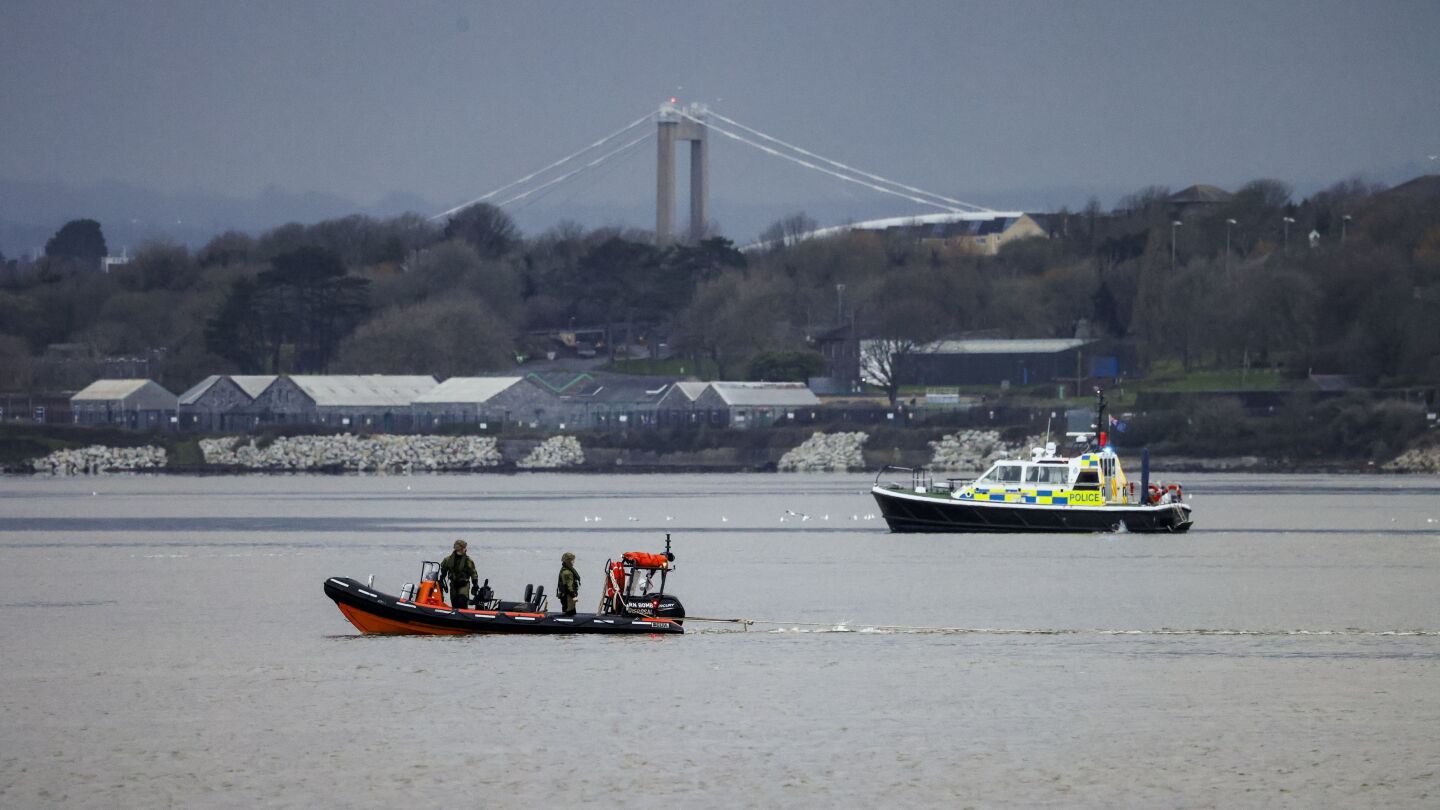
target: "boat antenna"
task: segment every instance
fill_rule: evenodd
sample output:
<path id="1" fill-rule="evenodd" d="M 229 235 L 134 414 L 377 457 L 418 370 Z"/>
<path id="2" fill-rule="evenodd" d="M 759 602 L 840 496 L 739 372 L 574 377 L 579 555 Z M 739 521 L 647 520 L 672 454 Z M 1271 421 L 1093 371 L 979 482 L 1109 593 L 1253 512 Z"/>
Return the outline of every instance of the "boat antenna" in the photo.
<path id="1" fill-rule="evenodd" d="M 1096 443 L 1096 450 L 1098 451 L 1103 449 L 1106 443 L 1107 426 L 1105 420 L 1106 401 L 1103 394 L 1103 389 L 1099 386 L 1095 387 L 1096 397 L 1096 402 L 1097 412 L 1095 429 Z"/>

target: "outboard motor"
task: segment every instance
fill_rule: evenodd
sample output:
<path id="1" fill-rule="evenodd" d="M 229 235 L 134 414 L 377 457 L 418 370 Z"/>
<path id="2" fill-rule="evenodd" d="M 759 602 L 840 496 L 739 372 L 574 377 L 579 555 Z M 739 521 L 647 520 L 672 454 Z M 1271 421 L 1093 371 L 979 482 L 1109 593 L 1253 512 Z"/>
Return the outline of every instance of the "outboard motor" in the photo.
<path id="1" fill-rule="evenodd" d="M 494 610 L 497 603 L 493 590 L 490 586 L 487 577 L 478 589 L 475 596 L 472 607 L 478 610 Z"/>

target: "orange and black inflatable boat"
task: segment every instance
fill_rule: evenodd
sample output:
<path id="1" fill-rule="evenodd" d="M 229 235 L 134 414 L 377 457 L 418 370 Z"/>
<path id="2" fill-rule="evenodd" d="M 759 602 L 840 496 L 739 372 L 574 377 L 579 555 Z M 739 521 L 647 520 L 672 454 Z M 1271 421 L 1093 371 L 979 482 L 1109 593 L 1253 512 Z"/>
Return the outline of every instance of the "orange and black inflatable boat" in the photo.
<path id="1" fill-rule="evenodd" d="M 404 634 L 457 635 L 481 633 L 557 634 L 683 634 L 684 607 L 674 595 L 665 593 L 666 581 L 674 566 L 668 534 L 665 553 L 627 552 L 618 560 L 606 560 L 603 593 L 598 612 L 567 615 L 550 611 L 543 587 L 526 586 L 524 602 L 507 602 L 495 599 L 486 579 L 477 596 L 475 609 L 455 609 L 443 601 L 438 562 L 422 562 L 421 582 L 404 586 L 400 596 L 389 595 L 352 578 L 332 577 L 324 581 L 324 591 L 350 623 L 365 634 Z"/>

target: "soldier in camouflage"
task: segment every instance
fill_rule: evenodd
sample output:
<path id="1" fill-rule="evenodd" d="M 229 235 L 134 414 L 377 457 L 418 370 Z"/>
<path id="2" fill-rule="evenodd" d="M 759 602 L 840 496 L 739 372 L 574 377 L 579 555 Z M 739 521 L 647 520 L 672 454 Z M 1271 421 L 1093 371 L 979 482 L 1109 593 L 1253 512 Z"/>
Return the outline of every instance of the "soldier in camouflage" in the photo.
<path id="1" fill-rule="evenodd" d="M 441 585 L 443 589 L 448 581 L 452 609 L 468 609 L 471 584 L 479 584 L 478 570 L 474 562 L 468 555 L 466 541 L 457 539 L 453 546 L 453 552 L 440 563 Z"/>
<path id="2" fill-rule="evenodd" d="M 567 552 L 562 555 L 562 566 L 559 573 L 556 591 L 557 597 L 561 600 L 564 615 L 574 615 L 576 611 L 576 605 L 581 578 L 574 566 L 575 554 Z"/>

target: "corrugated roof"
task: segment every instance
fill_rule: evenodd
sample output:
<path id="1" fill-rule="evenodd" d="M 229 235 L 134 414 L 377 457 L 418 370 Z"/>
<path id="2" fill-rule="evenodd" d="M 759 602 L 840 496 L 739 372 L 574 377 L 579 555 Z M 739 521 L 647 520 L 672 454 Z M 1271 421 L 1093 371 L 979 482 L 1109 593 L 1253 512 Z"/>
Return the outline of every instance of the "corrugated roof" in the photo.
<path id="1" fill-rule="evenodd" d="M 203 380 L 180 395 L 178 399 L 179 404 L 185 405 L 189 405 L 193 404 L 221 378 L 221 375 L 210 375 Z"/>
<path id="2" fill-rule="evenodd" d="M 193 404 L 221 379 L 227 377 L 232 381 L 253 401 L 257 396 L 277 378 L 276 375 L 210 375 L 196 385 L 184 392 L 179 398 L 179 404 L 189 405 Z"/>
<path id="3" fill-rule="evenodd" d="M 708 382 L 687 381 L 674 383 L 674 388 L 678 389 L 684 396 L 692 402 L 701 395 L 709 384 Z"/>
<path id="4" fill-rule="evenodd" d="M 432 376 L 390 375 L 292 375 L 289 379 L 319 406 L 408 406 L 418 397 L 434 389 L 438 383 Z"/>
<path id="5" fill-rule="evenodd" d="M 483 403 L 515 384 L 522 381 L 522 377 L 452 377 L 414 400 L 415 404 L 466 403 Z"/>
<path id="6" fill-rule="evenodd" d="M 147 379 L 102 379 L 94 382 L 73 396 L 71 400 L 94 401 L 107 401 L 124 399 L 142 388 L 151 381 Z"/>
<path id="7" fill-rule="evenodd" d="M 920 348 L 917 353 L 936 354 L 1032 354 L 1057 353 L 1083 346 L 1094 341 L 1073 338 L 1071 339 L 991 339 L 949 340 L 939 341 Z"/>
<path id="8" fill-rule="evenodd" d="M 230 375 L 230 379 L 238 385 L 252 400 L 257 397 L 271 384 L 277 379 L 277 375 Z"/>
<path id="9" fill-rule="evenodd" d="M 804 383 L 793 382 L 787 383 L 765 382 L 714 382 L 709 385 L 730 406 L 804 406 L 819 405 L 819 400 Z"/>

